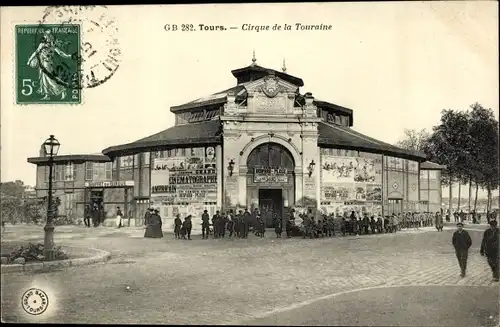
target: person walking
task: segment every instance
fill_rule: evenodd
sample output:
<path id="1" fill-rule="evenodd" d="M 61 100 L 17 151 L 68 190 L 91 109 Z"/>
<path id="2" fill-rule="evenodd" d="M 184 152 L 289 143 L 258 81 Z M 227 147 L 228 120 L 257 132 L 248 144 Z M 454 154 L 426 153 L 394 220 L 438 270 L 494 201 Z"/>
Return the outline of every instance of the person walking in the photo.
<path id="1" fill-rule="evenodd" d="M 481 257 L 482 256 L 486 255 L 488 263 L 492 271 L 493 277 L 493 281 L 498 282 L 499 280 L 499 231 L 496 220 L 490 220 L 490 228 L 484 232 L 480 250 Z"/>
<path id="2" fill-rule="evenodd" d="M 454 247 L 461 271 L 461 277 L 465 277 L 466 272 L 468 255 L 468 251 L 472 244 L 471 238 L 467 231 L 463 230 L 463 225 L 460 221 L 457 225 L 457 231 L 454 232 L 452 239 L 452 243 Z"/>
<path id="3" fill-rule="evenodd" d="M 174 220 L 174 231 L 175 239 L 181 239 L 180 231 L 182 226 L 182 221 L 180 217 L 180 214 L 176 214 L 176 218 Z"/>
<path id="4" fill-rule="evenodd" d="M 443 222 L 442 215 L 438 212 L 436 212 L 435 217 L 435 226 L 438 231 L 442 231 L 443 229 Z"/>
<path id="5" fill-rule="evenodd" d="M 233 234 L 234 230 L 234 221 L 233 216 L 228 210 L 227 215 L 227 224 L 226 226 L 229 234 L 229 238 L 232 239 Z"/>
<path id="6" fill-rule="evenodd" d="M 121 210 L 119 206 L 116 209 L 116 222 L 117 228 L 119 228 L 123 227 L 122 221 L 123 215 Z"/>
<path id="7" fill-rule="evenodd" d="M 186 235 L 188 240 L 191 240 L 192 222 L 191 218 L 193 217 L 190 215 L 188 215 L 185 219 L 184 226 L 186 231 Z"/>
<path id="8" fill-rule="evenodd" d="M 84 221 L 85 227 L 91 228 L 90 227 L 91 213 L 90 206 L 87 204 L 86 203 L 84 210 Z"/>
<path id="9" fill-rule="evenodd" d="M 207 210 L 204 210 L 204 211 L 201 218 L 202 220 L 202 239 L 208 239 L 209 235 L 210 218 Z M 182 223 L 181 224 L 182 226 Z"/>

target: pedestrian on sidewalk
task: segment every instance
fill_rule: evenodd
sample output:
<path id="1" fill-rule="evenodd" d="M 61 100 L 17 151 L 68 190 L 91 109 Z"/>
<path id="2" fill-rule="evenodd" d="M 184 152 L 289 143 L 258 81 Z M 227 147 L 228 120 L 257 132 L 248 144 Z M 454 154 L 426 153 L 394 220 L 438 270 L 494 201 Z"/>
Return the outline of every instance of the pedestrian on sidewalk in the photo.
<path id="1" fill-rule="evenodd" d="M 182 225 L 182 221 L 180 218 L 180 214 L 176 214 L 176 218 L 174 220 L 174 231 L 175 239 L 180 239 L 181 237 L 181 233 L 180 233 Z M 207 232 L 207 238 L 208 236 L 208 230 Z M 203 231 L 203 227 L 202 225 L 202 229 Z"/>
<path id="2" fill-rule="evenodd" d="M 465 277 L 466 272 L 468 255 L 468 251 L 472 244 L 471 238 L 467 231 L 463 230 L 463 225 L 460 221 L 457 225 L 457 231 L 454 232 L 452 239 L 452 243 L 454 247 L 461 271 L 461 277 Z"/>
<path id="3" fill-rule="evenodd" d="M 89 205 L 87 204 L 85 205 L 84 214 L 84 221 L 85 227 L 91 228 L 90 227 L 91 213 L 91 209 Z"/>
<path id="4" fill-rule="evenodd" d="M 116 209 L 116 222 L 117 228 L 119 228 L 123 227 L 122 221 L 123 215 L 121 210 L 119 206 Z"/>
<path id="5" fill-rule="evenodd" d="M 483 235 L 480 252 L 482 256 L 486 255 L 488 263 L 492 271 L 493 275 L 493 281 L 498 282 L 499 280 L 499 230 L 497 227 L 497 220 L 490 220 L 490 228 L 485 231 Z"/>

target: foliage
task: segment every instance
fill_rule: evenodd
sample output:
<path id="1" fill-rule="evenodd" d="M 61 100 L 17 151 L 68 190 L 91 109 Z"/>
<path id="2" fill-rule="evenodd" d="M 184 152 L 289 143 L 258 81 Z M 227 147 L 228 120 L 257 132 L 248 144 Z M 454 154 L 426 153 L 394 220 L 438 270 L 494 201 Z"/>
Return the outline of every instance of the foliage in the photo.
<path id="1" fill-rule="evenodd" d="M 28 246 L 21 246 L 8 254 L 2 254 L 2 257 L 7 257 L 7 263 L 13 263 L 15 259 L 20 258 L 24 258 L 26 262 L 35 261 L 42 261 L 46 259 L 43 254 L 44 250 L 44 245 L 42 244 L 35 245 L 29 242 Z M 64 260 L 69 258 L 61 249 L 61 247 L 54 247 L 54 258 L 57 260 Z"/>
<path id="2" fill-rule="evenodd" d="M 435 126 L 424 147 L 424 151 L 430 160 L 447 166 L 446 177 L 454 182 L 459 181 L 465 183 L 471 180 L 483 187 L 494 189 L 498 186 L 498 124 L 491 109 L 485 109 L 478 102 L 470 106 L 470 110 L 464 111 L 443 110 L 439 126 Z"/>
<path id="3" fill-rule="evenodd" d="M 423 152 L 426 146 L 428 140 L 431 134 L 425 129 L 418 131 L 414 129 L 404 129 L 404 138 L 398 141 L 396 145 L 401 148 L 417 152 Z"/>

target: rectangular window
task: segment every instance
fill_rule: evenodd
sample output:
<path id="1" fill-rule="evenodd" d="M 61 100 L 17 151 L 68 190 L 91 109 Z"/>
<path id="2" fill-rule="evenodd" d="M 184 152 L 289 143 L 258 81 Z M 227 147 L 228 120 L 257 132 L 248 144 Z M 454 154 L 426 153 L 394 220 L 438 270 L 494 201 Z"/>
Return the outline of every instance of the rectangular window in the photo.
<path id="1" fill-rule="evenodd" d="M 138 167 L 140 163 L 140 155 L 142 154 L 135 154 L 133 158 L 134 158 L 134 167 Z"/>
<path id="2" fill-rule="evenodd" d="M 64 203 L 65 211 L 71 211 L 73 207 L 74 197 L 74 193 L 67 193 L 65 194 Z"/>
<path id="3" fill-rule="evenodd" d="M 151 154 L 150 152 L 146 152 L 145 154 L 144 152 L 144 164 L 145 166 L 149 166 L 150 164 Z"/>
<path id="4" fill-rule="evenodd" d="M 335 118 L 335 123 L 339 125 L 343 125 L 342 122 L 343 124 L 343 119 L 344 117 L 342 116 L 338 116 L 338 114 Z"/>
<path id="5" fill-rule="evenodd" d="M 93 180 L 98 181 L 111 180 L 111 174 L 107 175 L 107 168 L 109 168 L 110 173 L 111 171 L 111 167 L 109 162 L 107 163 L 93 163 Z"/>
<path id="6" fill-rule="evenodd" d="M 106 180 L 112 180 L 112 163 L 110 162 L 106 162 L 105 165 L 105 176 Z"/>
<path id="7" fill-rule="evenodd" d="M 93 162 L 86 162 L 85 165 L 85 180 L 92 180 L 93 176 Z"/>
<path id="8" fill-rule="evenodd" d="M 54 165 L 53 168 L 53 181 L 64 181 L 65 179 L 65 165 Z"/>
<path id="9" fill-rule="evenodd" d="M 174 150 L 169 149 L 167 150 L 165 150 L 167 158 L 168 157 L 172 157 L 176 154 L 172 151 Z"/>
<path id="10" fill-rule="evenodd" d="M 75 180 L 74 172 L 75 172 L 73 163 L 70 162 L 65 165 L 65 176 L 64 176 L 66 181 L 71 181 Z"/>
<path id="11" fill-rule="evenodd" d="M 428 171 L 429 179 L 437 179 L 438 175 L 436 170 L 430 170 Z"/>

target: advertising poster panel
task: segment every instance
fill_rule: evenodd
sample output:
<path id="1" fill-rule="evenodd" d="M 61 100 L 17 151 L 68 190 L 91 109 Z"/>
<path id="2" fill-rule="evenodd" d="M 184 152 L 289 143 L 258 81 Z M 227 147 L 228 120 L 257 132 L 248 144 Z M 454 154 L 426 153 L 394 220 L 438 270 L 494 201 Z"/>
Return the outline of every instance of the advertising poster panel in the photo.
<path id="1" fill-rule="evenodd" d="M 329 154 L 332 151 L 321 151 L 321 201 L 327 204 L 325 207 L 336 211 L 349 209 L 352 210 L 371 212 L 375 205 L 379 205 L 382 201 L 382 155 L 364 153 L 360 152 L 358 156 L 341 156 Z"/>
<path id="2" fill-rule="evenodd" d="M 164 229 L 173 229 L 173 220 L 176 214 L 180 214 L 182 219 L 188 215 L 192 215 L 193 230 L 199 229 L 201 222 L 198 222 L 205 207 L 210 203 L 212 207 L 217 201 L 217 182 L 218 180 L 216 166 L 215 147 L 202 147 L 200 148 L 193 148 L 185 152 L 183 156 L 175 155 L 180 153 L 176 151 L 171 151 L 174 155 L 166 158 L 154 158 L 151 174 L 151 198 L 152 206 L 160 209 L 160 213 L 165 220 L 165 224 Z"/>

